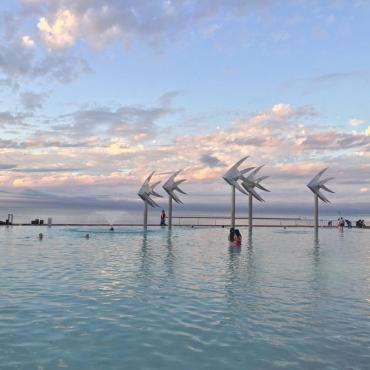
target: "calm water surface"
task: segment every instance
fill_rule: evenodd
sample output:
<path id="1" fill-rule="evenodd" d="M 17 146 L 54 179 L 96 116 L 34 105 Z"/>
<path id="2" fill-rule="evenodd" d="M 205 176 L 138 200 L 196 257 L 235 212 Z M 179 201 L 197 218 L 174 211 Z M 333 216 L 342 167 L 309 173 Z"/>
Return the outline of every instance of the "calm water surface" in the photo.
<path id="1" fill-rule="evenodd" d="M 144 234 L 139 229 L 117 228 L 113 234 L 104 228 L 61 228 L 1 227 L 0 232 L 0 369 L 7 369 L 172 369 L 370 369 L 370 230 L 322 230 L 317 244 L 310 229 L 255 229 L 251 239 L 246 232 L 241 250 L 230 250 L 225 242 L 227 229 L 174 229 L 172 233 L 165 229 L 153 229 Z M 41 230 L 45 238 L 40 242 L 36 237 Z M 85 233 L 90 233 L 90 240 L 84 239 Z"/>

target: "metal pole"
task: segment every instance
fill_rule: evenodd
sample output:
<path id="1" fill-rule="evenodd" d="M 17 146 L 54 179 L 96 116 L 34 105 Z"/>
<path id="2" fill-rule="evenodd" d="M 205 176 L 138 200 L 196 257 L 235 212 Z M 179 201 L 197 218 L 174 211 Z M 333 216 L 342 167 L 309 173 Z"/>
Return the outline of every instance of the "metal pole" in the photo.
<path id="1" fill-rule="evenodd" d="M 253 223 L 253 215 L 252 217 L 253 211 L 253 199 L 252 194 L 249 194 L 249 220 L 248 218 L 249 224 L 249 231 L 252 231 Z"/>
<path id="2" fill-rule="evenodd" d="M 231 227 L 234 228 L 235 228 L 235 186 L 232 186 L 232 192 L 231 201 L 232 205 L 231 210 Z"/>
<path id="3" fill-rule="evenodd" d="M 168 226 L 171 230 L 172 226 L 172 196 L 169 196 L 169 211 L 168 222 Z"/>
<path id="4" fill-rule="evenodd" d="M 144 229 L 147 229 L 147 225 L 148 213 L 148 205 L 147 201 L 145 201 L 144 216 Z"/>
<path id="5" fill-rule="evenodd" d="M 316 194 L 314 194 L 314 227 L 315 233 L 318 233 L 318 195 Z"/>

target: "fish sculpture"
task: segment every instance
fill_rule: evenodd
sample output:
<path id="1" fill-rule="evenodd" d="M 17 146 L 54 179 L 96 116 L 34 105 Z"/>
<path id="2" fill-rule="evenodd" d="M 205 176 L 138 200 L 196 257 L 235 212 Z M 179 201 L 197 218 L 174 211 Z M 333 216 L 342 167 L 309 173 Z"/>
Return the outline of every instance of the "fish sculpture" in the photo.
<path id="1" fill-rule="evenodd" d="M 321 179 L 322 174 L 329 168 L 324 168 L 326 169 L 321 170 L 317 175 L 313 177 L 307 185 L 308 188 L 324 202 L 326 203 L 330 203 L 330 202 L 320 190 L 324 190 L 331 193 L 334 193 L 334 191 L 330 190 L 325 184 L 329 181 L 333 179 L 333 177 L 325 178 L 326 179 Z"/>
<path id="2" fill-rule="evenodd" d="M 150 197 L 153 196 L 162 198 L 162 195 L 158 194 L 154 189 L 160 182 L 160 181 L 153 183 L 155 184 L 150 184 L 150 181 L 155 172 L 154 170 L 147 178 L 144 182 L 140 188 L 138 192 L 139 197 L 145 202 L 146 202 L 152 207 L 159 207 L 159 205 Z"/>
<path id="3" fill-rule="evenodd" d="M 237 162 L 224 174 L 223 178 L 229 185 L 233 186 L 238 189 L 242 193 L 247 195 L 247 193 L 241 186 L 238 182 L 238 180 L 242 179 L 243 175 L 248 172 L 255 168 L 256 167 L 250 167 L 243 170 L 239 170 L 239 166 L 249 157 L 247 156 L 241 159 Z"/>
<path id="4" fill-rule="evenodd" d="M 256 177 L 257 173 L 264 167 L 260 166 L 255 169 L 246 177 L 242 176 L 242 187 L 250 194 L 259 201 L 264 202 L 264 199 L 256 192 L 255 188 L 268 192 L 271 192 L 260 184 L 262 181 L 269 177 L 270 176 L 266 176 Z"/>
<path id="5" fill-rule="evenodd" d="M 175 192 L 176 191 L 180 192 L 178 193 L 186 194 L 183 190 L 179 188 L 180 184 L 186 181 L 186 179 L 176 180 L 175 179 L 177 175 L 182 171 L 180 169 L 172 174 L 162 186 L 163 188 L 167 193 L 175 202 L 179 204 L 183 204 L 183 203 Z"/>

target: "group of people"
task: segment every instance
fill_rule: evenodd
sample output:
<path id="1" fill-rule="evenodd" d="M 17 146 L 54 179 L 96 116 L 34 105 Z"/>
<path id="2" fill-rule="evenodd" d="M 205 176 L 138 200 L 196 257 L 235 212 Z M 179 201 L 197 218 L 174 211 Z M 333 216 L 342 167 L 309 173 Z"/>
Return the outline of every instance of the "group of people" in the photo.
<path id="1" fill-rule="evenodd" d="M 337 227 L 343 229 L 345 225 L 345 221 L 349 221 L 348 220 L 344 220 L 343 217 L 339 217 L 341 218 L 338 218 L 337 223 Z"/>
<path id="2" fill-rule="evenodd" d="M 343 229 L 346 225 L 348 229 L 352 228 L 352 223 L 351 221 L 347 219 L 343 219 L 343 217 L 341 217 L 337 219 L 337 222 L 336 227 L 342 229 Z M 356 221 L 356 228 L 366 228 L 366 226 L 364 220 L 358 219 L 360 220 Z M 333 226 L 333 222 L 332 221 L 328 221 L 328 226 Z"/>
<path id="3" fill-rule="evenodd" d="M 364 220 L 359 219 L 359 220 L 356 221 L 356 227 L 359 228 L 366 228 L 366 224 L 365 224 Z"/>
<path id="4" fill-rule="evenodd" d="M 241 233 L 240 233 L 239 229 L 230 228 L 230 232 L 228 238 L 229 243 L 229 247 L 241 247 L 242 237 Z"/>

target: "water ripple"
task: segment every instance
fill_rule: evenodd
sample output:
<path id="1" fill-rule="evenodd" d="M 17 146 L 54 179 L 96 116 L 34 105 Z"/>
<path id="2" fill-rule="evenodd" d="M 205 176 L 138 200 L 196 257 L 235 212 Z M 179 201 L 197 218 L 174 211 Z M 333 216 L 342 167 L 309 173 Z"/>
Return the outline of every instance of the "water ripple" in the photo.
<path id="1" fill-rule="evenodd" d="M 14 228 L 11 233 L 0 228 L 0 368 L 9 369 L 174 369 L 367 369 L 370 362 L 370 302 L 368 233 L 353 231 L 342 235 L 333 230 L 323 230 L 319 245 L 308 230 L 275 231 L 271 229 L 258 229 L 240 250 L 227 248 L 225 229 L 174 229 L 171 233 L 164 229 L 154 229 L 144 233 L 139 229 L 116 228 L 114 234 L 103 228 L 46 228 L 42 242 L 30 236 L 31 228 Z M 89 241 L 82 238 L 86 232 L 90 234 Z"/>

